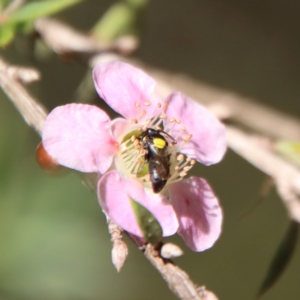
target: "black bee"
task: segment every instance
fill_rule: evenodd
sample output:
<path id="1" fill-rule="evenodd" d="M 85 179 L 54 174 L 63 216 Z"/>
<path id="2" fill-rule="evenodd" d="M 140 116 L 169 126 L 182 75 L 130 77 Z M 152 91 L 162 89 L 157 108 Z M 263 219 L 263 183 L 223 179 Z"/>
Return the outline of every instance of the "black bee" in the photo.
<path id="1" fill-rule="evenodd" d="M 148 163 L 148 168 L 150 176 L 150 180 L 152 184 L 152 188 L 154 193 L 159 193 L 164 187 L 168 180 L 170 176 L 170 155 L 168 151 L 168 142 L 164 135 L 165 135 L 172 139 L 174 144 L 176 141 L 169 135 L 163 131 L 150 128 L 147 128 L 139 137 L 143 147 L 146 151 L 144 158 L 144 161 Z"/>

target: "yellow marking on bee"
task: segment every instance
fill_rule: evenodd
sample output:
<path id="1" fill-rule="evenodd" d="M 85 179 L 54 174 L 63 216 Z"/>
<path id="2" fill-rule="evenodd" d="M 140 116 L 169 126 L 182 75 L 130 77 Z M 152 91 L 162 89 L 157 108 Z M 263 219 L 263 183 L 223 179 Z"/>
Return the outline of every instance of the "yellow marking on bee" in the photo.
<path id="1" fill-rule="evenodd" d="M 159 149 L 164 149 L 166 146 L 166 141 L 164 139 L 158 138 L 154 138 L 153 141 L 154 145 Z"/>

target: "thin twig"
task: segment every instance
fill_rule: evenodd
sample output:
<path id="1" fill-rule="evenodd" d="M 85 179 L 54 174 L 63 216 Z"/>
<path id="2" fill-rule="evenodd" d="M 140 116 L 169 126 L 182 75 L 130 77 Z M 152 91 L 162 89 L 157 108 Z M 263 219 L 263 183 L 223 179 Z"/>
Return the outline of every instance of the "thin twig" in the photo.
<path id="1" fill-rule="evenodd" d="M 276 184 L 277 190 L 282 199 L 290 218 L 300 223 L 300 202 L 299 198 L 300 192 L 300 170 L 274 153 L 272 151 L 264 142 L 261 137 L 248 134 L 232 126 L 227 126 L 227 133 L 228 141 L 232 149 L 249 162 L 266 174 L 273 178 Z"/>
<path id="2" fill-rule="evenodd" d="M 15 106 L 22 116 L 28 125 L 32 127 L 41 135 L 44 122 L 46 118 L 47 113 L 43 106 L 31 96 L 21 84 L 12 77 L 9 76 L 9 73 L 2 69 L 0 71 L 0 85 L 5 93 Z"/>
<path id="3" fill-rule="evenodd" d="M 22 67 L 5 64 L 7 63 L 4 60 L 0 58 L 0 72 L 4 72 L 5 73 L 11 78 L 26 84 L 32 82 L 37 81 L 41 78 L 39 71 L 35 70 L 37 69 Z"/>
<path id="4" fill-rule="evenodd" d="M 217 300 L 215 294 L 208 290 L 204 287 L 197 287 L 190 279 L 187 273 L 182 270 L 171 261 L 163 259 L 158 251 L 149 243 L 145 248 L 144 253 L 147 258 L 151 263 L 160 273 L 164 279 L 167 283 L 169 287 L 180 299 L 191 300 Z"/>

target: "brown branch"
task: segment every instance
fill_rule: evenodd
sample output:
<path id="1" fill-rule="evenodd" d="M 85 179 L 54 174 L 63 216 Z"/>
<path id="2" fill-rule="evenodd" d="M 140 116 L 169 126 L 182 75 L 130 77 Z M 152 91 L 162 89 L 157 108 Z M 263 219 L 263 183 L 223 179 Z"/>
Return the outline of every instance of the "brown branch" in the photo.
<path id="1" fill-rule="evenodd" d="M 5 93 L 15 106 L 22 116 L 28 125 L 32 127 L 41 135 L 43 126 L 47 113 L 43 106 L 35 100 L 17 80 L 15 74 L 11 77 L 9 72 L 4 68 L 5 64 L 1 59 L 2 64 L 2 68 L 0 70 L 0 85 Z M 19 72 L 18 78 L 21 76 Z"/>
<path id="2" fill-rule="evenodd" d="M 290 218 L 300 223 L 300 203 L 299 199 L 300 191 L 300 170 L 274 153 L 262 137 L 251 135 L 231 126 L 227 126 L 227 133 L 228 141 L 232 149 L 256 167 L 273 178 L 276 184 L 277 190 L 282 199 Z"/>
<path id="3" fill-rule="evenodd" d="M 151 263 L 159 272 L 167 283 L 169 287 L 180 299 L 191 300 L 217 300 L 215 294 L 209 291 L 204 287 L 197 287 L 190 279 L 187 273 L 180 269 L 178 266 L 174 265 L 172 261 L 163 259 L 158 251 L 149 243 L 145 248 L 144 253 L 147 258 Z"/>

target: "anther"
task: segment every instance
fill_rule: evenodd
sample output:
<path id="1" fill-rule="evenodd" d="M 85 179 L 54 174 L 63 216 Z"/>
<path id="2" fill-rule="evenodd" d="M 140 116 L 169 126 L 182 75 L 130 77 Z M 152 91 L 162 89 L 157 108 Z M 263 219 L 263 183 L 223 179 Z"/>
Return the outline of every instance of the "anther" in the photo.
<path id="1" fill-rule="evenodd" d="M 188 171 L 193 167 L 191 166 L 186 166 L 182 169 L 184 169 L 184 171 Z"/>
<path id="2" fill-rule="evenodd" d="M 166 110 L 168 106 L 167 102 L 166 104 L 165 102 L 163 106 L 163 111 L 167 111 Z"/>
<path id="3" fill-rule="evenodd" d="M 146 111 L 144 110 L 143 110 L 141 115 L 144 116 L 146 115 Z"/>
<path id="4" fill-rule="evenodd" d="M 181 124 L 181 120 L 179 119 L 175 119 L 175 121 L 177 124 Z"/>
<path id="5" fill-rule="evenodd" d="M 160 115 L 160 119 L 166 119 L 167 117 L 167 115 L 163 113 L 163 114 Z"/>
<path id="6" fill-rule="evenodd" d="M 179 154 L 177 157 L 177 161 L 179 161 L 179 162 L 184 160 L 184 155 L 183 154 Z"/>
<path id="7" fill-rule="evenodd" d="M 147 152 L 146 149 L 141 149 L 140 151 L 140 155 L 146 155 Z"/>
<path id="8" fill-rule="evenodd" d="M 150 106 L 152 104 L 150 103 L 152 102 L 148 101 L 143 104 L 146 106 Z"/>
<path id="9" fill-rule="evenodd" d="M 140 103 L 136 103 L 136 109 L 139 109 L 140 107 Z"/>
<path id="10" fill-rule="evenodd" d="M 187 142 L 191 140 L 192 136 L 192 134 L 188 134 L 187 136 L 182 139 L 186 142 Z"/>
<path id="11" fill-rule="evenodd" d="M 158 103 L 157 106 L 157 108 L 161 108 L 161 103 Z"/>
<path id="12" fill-rule="evenodd" d="M 178 175 L 182 178 L 188 174 L 186 172 L 182 172 Z"/>
<path id="13" fill-rule="evenodd" d="M 185 132 L 186 131 L 186 127 L 184 126 L 182 126 L 181 130 Z"/>
<path id="14" fill-rule="evenodd" d="M 175 122 L 175 118 L 170 118 L 169 121 L 171 123 Z"/>
<path id="15" fill-rule="evenodd" d="M 130 119 L 130 123 L 133 124 L 137 124 L 138 123 L 137 119 Z"/>

